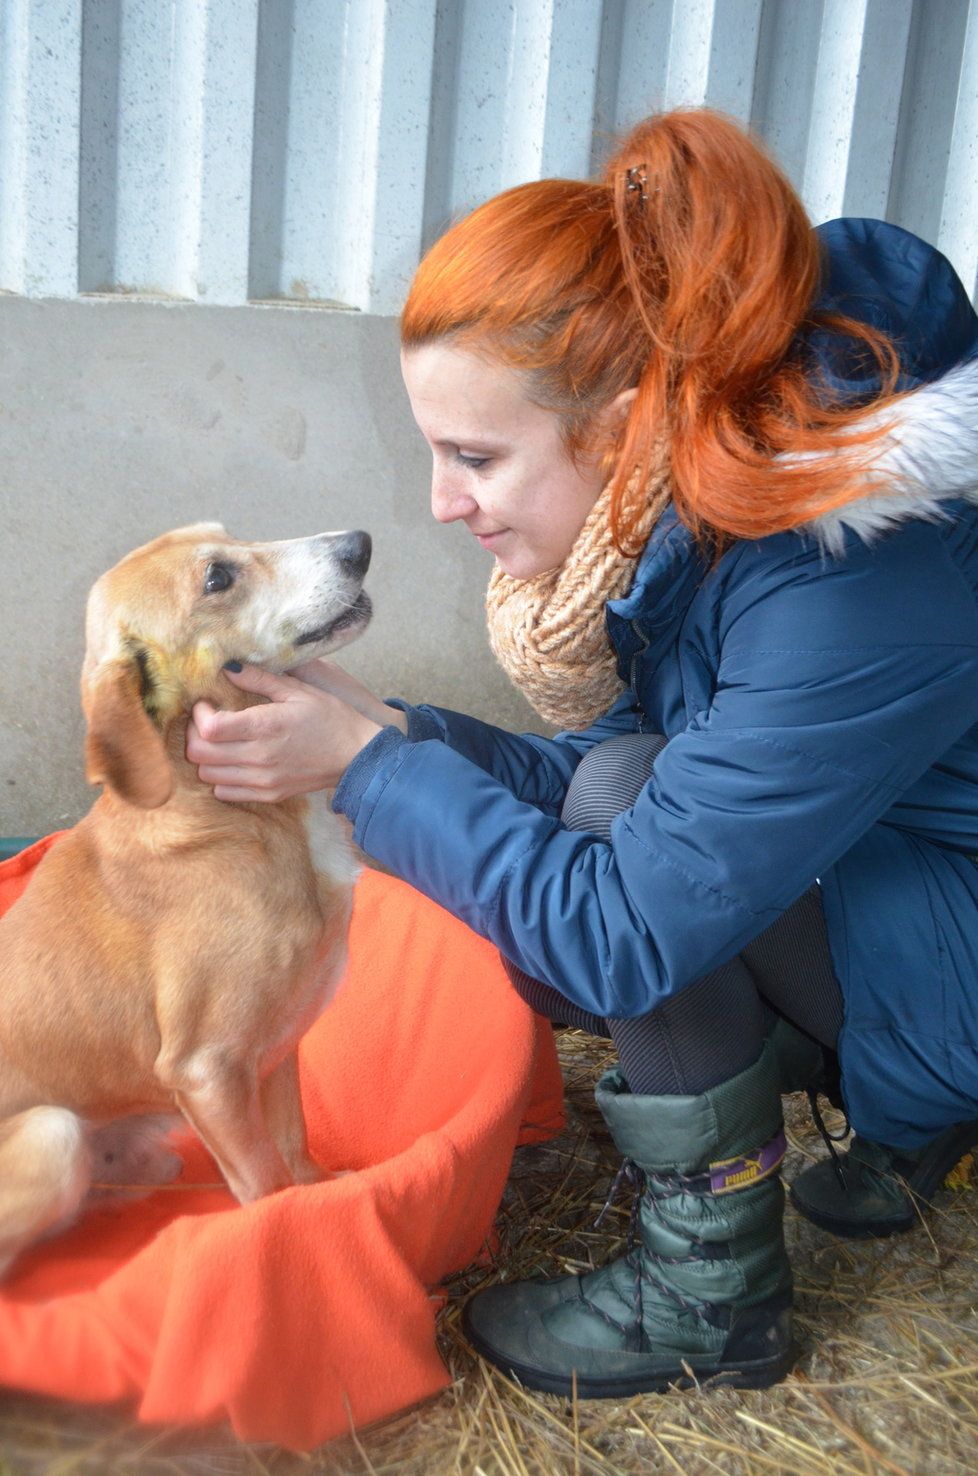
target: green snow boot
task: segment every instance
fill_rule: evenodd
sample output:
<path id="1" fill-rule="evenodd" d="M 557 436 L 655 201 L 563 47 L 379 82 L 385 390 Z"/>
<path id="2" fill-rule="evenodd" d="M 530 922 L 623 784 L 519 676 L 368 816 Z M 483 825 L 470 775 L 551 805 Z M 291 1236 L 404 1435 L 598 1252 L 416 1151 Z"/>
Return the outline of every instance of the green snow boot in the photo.
<path id="1" fill-rule="evenodd" d="M 528 1387 L 565 1395 L 614 1398 L 707 1380 L 747 1387 L 767 1387 L 784 1377 L 791 1367 L 791 1275 L 782 1236 L 783 1190 L 777 1174 L 784 1152 L 776 1056 L 767 1043 L 757 1062 L 734 1078 L 697 1096 L 632 1096 L 619 1070 L 604 1074 L 595 1097 L 627 1166 L 641 1186 L 633 1240 L 625 1254 L 594 1273 L 497 1285 L 472 1297 L 464 1311 L 463 1328 L 477 1352 Z"/>
<path id="2" fill-rule="evenodd" d="M 955 1125 L 921 1148 L 912 1150 L 889 1147 L 855 1135 L 846 1152 L 812 1164 L 798 1175 L 790 1190 L 791 1201 L 801 1214 L 820 1227 L 843 1238 L 879 1238 L 909 1230 L 919 1222 L 921 1209 L 927 1207 L 953 1166 L 978 1142 L 978 1121 Z"/>

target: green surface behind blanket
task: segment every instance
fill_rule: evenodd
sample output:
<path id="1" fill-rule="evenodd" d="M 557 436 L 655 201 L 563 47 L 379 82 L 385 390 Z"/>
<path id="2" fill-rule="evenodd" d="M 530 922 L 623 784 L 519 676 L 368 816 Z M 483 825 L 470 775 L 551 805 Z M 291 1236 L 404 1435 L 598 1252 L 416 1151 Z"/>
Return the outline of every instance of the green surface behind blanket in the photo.
<path id="1" fill-rule="evenodd" d="M 14 856 L 35 842 L 36 837 L 0 837 L 0 861 Z"/>

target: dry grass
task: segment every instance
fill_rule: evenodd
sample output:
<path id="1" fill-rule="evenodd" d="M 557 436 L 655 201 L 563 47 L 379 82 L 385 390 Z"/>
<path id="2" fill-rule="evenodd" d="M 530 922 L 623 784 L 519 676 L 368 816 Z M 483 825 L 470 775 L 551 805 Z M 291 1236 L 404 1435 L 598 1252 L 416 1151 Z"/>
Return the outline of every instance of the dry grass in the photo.
<path id="1" fill-rule="evenodd" d="M 240 1446 L 228 1437 L 144 1430 L 116 1413 L 73 1409 L 12 1395 L 0 1400 L 0 1476 L 293 1476 L 319 1472 L 329 1476 L 583 1476 L 659 1472 L 701 1476 L 900 1476 L 972 1476 L 978 1468 L 978 1319 L 974 1308 L 978 1216 L 973 1188 L 943 1194 L 928 1222 L 910 1235 L 880 1243 L 841 1242 L 820 1232 L 789 1210 L 786 1232 L 796 1276 L 799 1361 L 790 1379 L 770 1391 L 695 1390 L 609 1402 L 576 1403 L 521 1391 L 479 1363 L 463 1344 L 458 1325 L 460 1299 L 501 1272 L 510 1277 L 598 1265 L 619 1248 L 629 1206 L 620 1203 L 596 1232 L 592 1224 L 618 1160 L 590 1095 L 605 1052 L 601 1044 L 567 1031 L 560 1042 L 570 1105 L 570 1128 L 552 1145 L 519 1151 L 504 1204 L 497 1270 L 476 1269 L 456 1278 L 441 1326 L 442 1348 L 455 1381 L 442 1397 L 385 1424 L 301 1458 L 268 1446 Z M 787 1103 L 791 1143 L 787 1178 L 821 1150 L 803 1102 Z"/>

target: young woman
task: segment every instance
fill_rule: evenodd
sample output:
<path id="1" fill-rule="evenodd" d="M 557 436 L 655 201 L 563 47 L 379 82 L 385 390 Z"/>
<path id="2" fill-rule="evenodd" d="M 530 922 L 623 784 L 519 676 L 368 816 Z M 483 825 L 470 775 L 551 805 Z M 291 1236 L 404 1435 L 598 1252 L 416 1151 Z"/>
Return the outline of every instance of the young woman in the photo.
<path id="1" fill-rule="evenodd" d="M 899 1179 L 924 1195 L 978 1133 L 978 517 L 971 501 L 978 479 L 978 323 L 947 261 L 915 238 L 874 221 L 838 221 L 813 233 L 794 192 L 758 146 L 723 118 L 698 110 L 649 118 L 624 141 L 599 182 L 547 180 L 503 193 L 454 226 L 423 261 L 403 312 L 404 377 L 417 421 L 434 454 L 433 515 L 462 522 L 496 558 L 487 603 L 493 651 L 540 712 L 565 729 L 554 739 L 515 735 L 439 708 L 382 703 L 334 666 L 317 662 L 284 679 L 248 668 L 234 679 L 272 702 L 237 715 L 199 707 L 187 751 L 221 798 L 252 801 L 332 786 L 362 848 L 499 945 L 517 987 L 538 1011 L 614 1038 L 622 1064 L 598 1085 L 598 1103 L 642 1190 L 634 1245 L 591 1275 L 497 1286 L 469 1303 L 468 1334 L 483 1354 L 534 1387 L 601 1397 L 659 1388 L 686 1375 L 768 1385 L 790 1368 L 791 1277 L 782 1237 L 782 1090 L 831 1088 L 837 1049 L 845 1107 L 858 1135 L 843 1161 L 806 1170 L 793 1189 L 802 1211 L 841 1234 L 888 1233 L 912 1222 L 914 1207 Z"/>

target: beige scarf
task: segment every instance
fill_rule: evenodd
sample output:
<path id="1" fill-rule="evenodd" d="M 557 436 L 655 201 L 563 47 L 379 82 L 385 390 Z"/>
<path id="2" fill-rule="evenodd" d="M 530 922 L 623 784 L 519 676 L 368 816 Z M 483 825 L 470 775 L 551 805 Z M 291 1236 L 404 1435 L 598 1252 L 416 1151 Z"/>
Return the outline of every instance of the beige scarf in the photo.
<path id="1" fill-rule="evenodd" d="M 486 606 L 490 647 L 505 672 L 543 719 L 562 728 L 579 729 L 586 727 L 610 707 L 623 688 L 606 628 L 605 604 L 625 594 L 632 584 L 637 558 L 622 555 L 614 545 L 609 518 L 610 488 L 606 488 L 597 500 L 563 566 L 526 580 L 516 580 L 495 567 L 487 589 Z M 670 497 L 664 474 L 652 481 L 637 532 L 643 544 Z"/>

